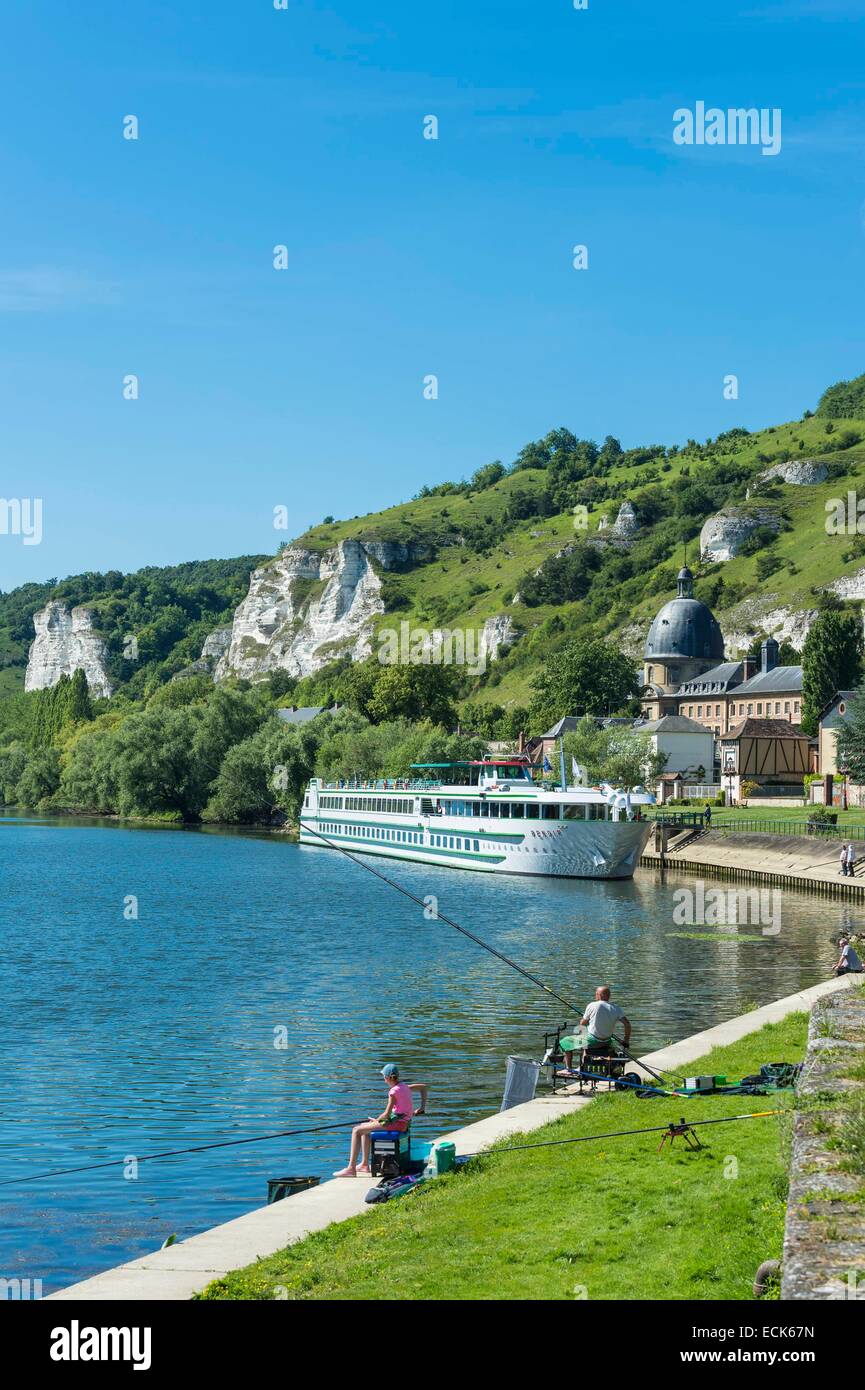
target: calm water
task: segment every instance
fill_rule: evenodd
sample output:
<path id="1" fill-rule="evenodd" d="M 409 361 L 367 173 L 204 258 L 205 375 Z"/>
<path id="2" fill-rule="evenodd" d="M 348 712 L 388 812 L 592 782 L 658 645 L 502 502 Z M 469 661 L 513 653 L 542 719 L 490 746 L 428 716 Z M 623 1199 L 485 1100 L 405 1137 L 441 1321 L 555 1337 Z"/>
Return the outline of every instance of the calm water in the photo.
<path id="1" fill-rule="evenodd" d="M 0 1182 L 36 1172 L 377 1113 L 386 1094 L 377 1073 L 384 1061 L 400 1062 L 406 1079 L 430 1081 L 432 1116 L 417 1129 L 429 1136 L 498 1108 L 507 1052 L 540 1056 L 542 1032 L 564 1017 L 534 986 L 340 856 L 274 837 L 9 819 L 0 822 L 0 998 Z M 825 978 L 833 962 L 830 933 L 850 921 L 849 909 L 785 893 L 781 935 L 737 944 L 684 940 L 671 934 L 674 879 L 607 886 L 486 876 L 371 859 L 419 894 L 436 893 L 441 908 L 582 1005 L 597 982 L 612 981 L 635 1026 L 635 1046 L 645 1051 Z M 0 1277 L 43 1278 L 45 1292 L 158 1248 L 171 1232 L 182 1238 L 265 1202 L 267 1178 L 292 1173 L 328 1173 L 345 1159 L 345 1136 L 326 1133 L 142 1164 L 135 1182 L 118 1168 L 0 1188 Z M 123 907 L 130 894 L 138 899 L 138 920 L 126 920 Z"/>

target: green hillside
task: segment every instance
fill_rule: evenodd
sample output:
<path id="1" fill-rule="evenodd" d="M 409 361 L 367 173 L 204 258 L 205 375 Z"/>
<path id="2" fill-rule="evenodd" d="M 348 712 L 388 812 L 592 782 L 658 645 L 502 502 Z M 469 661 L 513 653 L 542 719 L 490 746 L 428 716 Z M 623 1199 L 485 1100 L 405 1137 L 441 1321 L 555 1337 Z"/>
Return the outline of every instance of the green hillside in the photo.
<path id="1" fill-rule="evenodd" d="M 561 430 L 526 448 L 503 476 L 489 486 L 447 485 L 384 511 L 315 527 L 297 540 L 300 545 L 323 549 L 347 538 L 433 542 L 435 557 L 404 572 L 384 576 L 388 626 L 397 617 L 428 627 L 478 627 L 495 614 L 509 615 L 522 636 L 507 655 L 463 691 L 474 700 L 527 704 L 530 680 L 539 661 L 568 636 L 617 636 L 626 650 L 638 652 L 641 634 L 663 601 L 675 591 L 675 575 L 685 555 L 696 576 L 696 595 L 712 605 L 726 632 L 759 634 L 763 608 L 809 609 L 827 583 L 865 567 L 865 536 L 827 534 L 825 503 L 865 484 L 865 379 L 827 390 L 815 414 L 754 433 L 735 429 L 702 444 L 691 441 L 681 448 L 652 447 L 586 457 L 580 441 Z M 748 552 L 722 564 L 700 564 L 698 538 L 704 520 L 726 505 L 775 513 L 780 526 L 778 537 L 760 533 Z M 625 499 L 634 505 L 641 528 L 628 549 L 609 546 L 587 557 L 604 514 L 612 522 Z M 811 458 L 828 466 L 829 479 L 813 487 L 754 481 L 773 464 Z M 527 596 L 536 570 L 563 570 L 548 588 Z M 859 414 L 845 418 L 833 414 L 837 399 L 854 402 Z M 576 530 L 572 507 L 587 508 L 587 528 Z M 552 562 L 565 547 L 573 547 L 567 564 Z"/>
<path id="2" fill-rule="evenodd" d="M 250 573 L 266 556 L 246 556 L 228 560 L 195 561 L 170 567 L 147 567 L 132 574 L 88 572 L 59 581 L 24 585 L 0 596 L 0 697 L 22 690 L 29 647 L 34 635 L 33 614 L 54 598 L 72 607 L 83 603 L 96 614 L 96 624 L 105 638 L 109 650 L 108 668 L 113 684 L 134 698 L 169 679 L 199 657 L 204 639 L 212 630 L 231 622 L 234 610 L 247 591 Z M 135 636 L 140 652 L 134 664 L 123 657 L 128 636 Z"/>
<path id="3" fill-rule="evenodd" d="M 416 541 L 427 546 L 425 561 L 382 575 L 386 612 L 380 627 L 405 618 L 415 626 L 477 628 L 494 615 L 508 615 L 521 636 L 508 653 L 478 678 L 462 675 L 461 698 L 505 705 L 526 705 L 537 664 L 569 636 L 613 637 L 624 650 L 636 655 L 645 626 L 675 587 L 675 575 L 685 555 L 697 577 L 696 594 L 712 605 L 726 632 L 757 636 L 766 608 L 809 609 L 827 583 L 865 567 L 865 536 L 826 534 L 826 502 L 857 490 L 865 479 L 865 376 L 828 388 L 812 415 L 753 433 L 733 428 L 713 440 L 676 446 L 653 445 L 625 451 L 609 436 L 600 447 L 561 428 L 526 446 L 512 463 L 482 466 L 470 481 L 435 484 L 410 501 L 351 520 L 328 520 L 297 539 L 297 545 L 323 550 L 344 539 Z M 228 621 L 247 588 L 249 571 L 266 557 L 250 556 L 121 574 L 85 574 L 56 583 L 26 585 L 0 597 L 0 695 L 21 689 L 34 612 L 52 597 L 93 607 L 109 644 L 111 675 L 120 690 L 135 698 L 171 678 L 197 657 L 206 634 Z M 742 554 L 725 564 L 701 565 L 697 540 L 704 519 L 728 505 L 769 512 L 780 529 L 776 538 L 764 528 Z M 817 459 L 829 468 L 828 480 L 813 487 L 755 480 L 775 462 Z M 613 522 L 623 500 L 634 505 L 640 528 L 629 546 L 595 545 L 602 516 Z M 142 649 L 135 665 L 123 661 L 123 642 L 131 631 Z"/>

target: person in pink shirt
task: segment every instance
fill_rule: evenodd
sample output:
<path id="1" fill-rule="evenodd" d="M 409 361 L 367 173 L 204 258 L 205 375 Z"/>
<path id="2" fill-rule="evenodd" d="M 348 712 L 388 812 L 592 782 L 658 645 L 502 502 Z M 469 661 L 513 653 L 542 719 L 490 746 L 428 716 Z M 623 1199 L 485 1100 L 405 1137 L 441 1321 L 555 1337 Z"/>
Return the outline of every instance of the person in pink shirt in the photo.
<path id="1" fill-rule="evenodd" d="M 384 1111 L 381 1115 L 353 1128 L 349 1162 L 347 1167 L 334 1173 L 335 1177 L 369 1176 L 370 1136 L 374 1131 L 385 1128 L 402 1132 L 408 1129 L 413 1114 L 425 1114 L 428 1089 L 425 1083 L 408 1084 L 400 1081 L 398 1068 L 392 1062 L 383 1068 L 381 1074 L 388 1087 L 388 1101 Z M 421 1106 L 414 1112 L 412 1092 L 416 1090 L 420 1092 Z M 362 1163 L 356 1163 L 359 1155 Z"/>

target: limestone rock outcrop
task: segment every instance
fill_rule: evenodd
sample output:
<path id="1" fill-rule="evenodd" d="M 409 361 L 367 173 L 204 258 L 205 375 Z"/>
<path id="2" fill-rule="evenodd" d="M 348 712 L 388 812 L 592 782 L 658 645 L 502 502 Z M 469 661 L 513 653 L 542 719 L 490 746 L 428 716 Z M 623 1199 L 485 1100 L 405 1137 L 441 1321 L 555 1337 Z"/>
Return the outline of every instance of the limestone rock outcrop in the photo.
<path id="1" fill-rule="evenodd" d="M 215 667 L 214 678 L 218 681 L 232 676 L 258 680 L 279 669 L 299 678 L 315 672 L 344 653 L 359 661 L 371 653 L 374 621 L 384 610 L 381 579 L 375 569 L 395 569 L 425 557 L 429 548 L 411 543 L 347 540 L 324 552 L 289 546 L 272 561 L 252 573 L 249 592 L 236 611 L 229 639 Z"/>
<path id="2" fill-rule="evenodd" d="M 758 481 L 769 481 L 775 478 L 790 485 L 803 486 L 816 485 L 823 482 L 827 479 L 829 471 L 826 464 L 814 459 L 801 459 L 778 463 L 758 475 Z"/>
<path id="3" fill-rule="evenodd" d="M 738 659 L 742 652 L 750 647 L 755 635 L 762 632 L 773 637 L 779 642 L 788 641 L 800 652 L 809 629 L 818 614 L 818 608 L 796 609 L 778 605 L 777 596 L 751 597 L 729 610 L 722 620 L 722 625 L 725 635 L 725 650 L 728 661 Z"/>
<path id="4" fill-rule="evenodd" d="M 767 527 L 777 534 L 780 529 L 780 520 L 776 512 L 768 508 L 745 511 L 731 505 L 707 519 L 700 532 L 700 547 L 701 559 L 708 562 L 727 562 L 738 554 L 746 540 L 760 527 Z"/>
<path id="5" fill-rule="evenodd" d="M 230 643 L 232 629 L 230 625 L 213 630 L 206 638 L 202 646 L 201 661 L 215 665 L 227 649 Z"/>
<path id="6" fill-rule="evenodd" d="M 639 529 L 639 524 L 636 512 L 632 504 L 628 501 L 622 501 L 615 521 L 609 529 L 612 536 L 620 540 L 630 539 Z"/>
<path id="7" fill-rule="evenodd" d="M 107 669 L 107 646 L 94 625 L 94 614 L 83 605 L 70 609 L 62 601 L 52 600 L 32 617 L 36 636 L 30 647 L 25 677 L 25 691 L 33 691 L 53 687 L 64 674 L 71 677 L 76 670 L 83 668 L 91 694 L 99 698 L 108 698 L 113 692 Z"/>
<path id="8" fill-rule="evenodd" d="M 482 630 L 480 642 L 481 649 L 487 660 L 494 661 L 498 659 L 500 653 L 512 645 L 520 635 L 510 616 L 501 614 L 488 618 L 485 622 Z"/>
<path id="9" fill-rule="evenodd" d="M 865 567 L 850 575 L 842 577 L 829 584 L 827 588 L 844 600 L 860 600 L 865 599 Z"/>
<path id="10" fill-rule="evenodd" d="M 229 646 L 232 630 L 232 626 L 225 626 L 214 630 L 204 640 L 200 657 L 188 666 L 172 677 L 172 681 L 200 675 L 213 675 L 215 668 Z"/>

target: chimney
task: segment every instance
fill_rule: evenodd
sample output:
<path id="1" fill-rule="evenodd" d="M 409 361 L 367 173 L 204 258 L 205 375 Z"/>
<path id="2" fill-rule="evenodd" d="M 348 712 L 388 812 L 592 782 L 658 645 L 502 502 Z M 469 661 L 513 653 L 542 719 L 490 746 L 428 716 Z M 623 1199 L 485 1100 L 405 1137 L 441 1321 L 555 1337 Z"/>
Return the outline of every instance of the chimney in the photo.
<path id="1" fill-rule="evenodd" d="M 774 638 L 770 637 L 761 644 L 761 672 L 766 673 L 774 669 L 778 663 L 779 647 L 777 642 Z"/>
<path id="2" fill-rule="evenodd" d="M 518 734 L 517 751 L 518 754 L 523 754 L 525 750 L 525 734 L 523 730 L 520 730 Z"/>
<path id="3" fill-rule="evenodd" d="M 743 666 L 742 679 L 743 683 L 756 674 L 756 663 L 754 658 L 746 655 L 742 659 L 742 668 Z"/>

